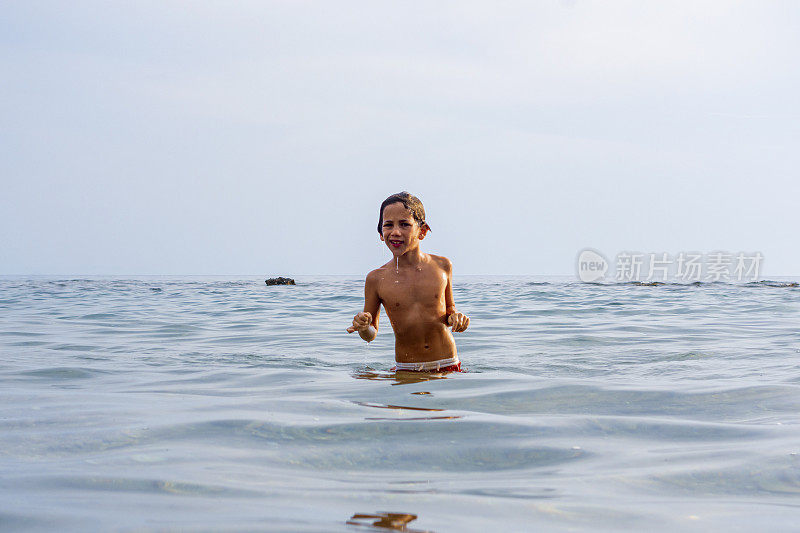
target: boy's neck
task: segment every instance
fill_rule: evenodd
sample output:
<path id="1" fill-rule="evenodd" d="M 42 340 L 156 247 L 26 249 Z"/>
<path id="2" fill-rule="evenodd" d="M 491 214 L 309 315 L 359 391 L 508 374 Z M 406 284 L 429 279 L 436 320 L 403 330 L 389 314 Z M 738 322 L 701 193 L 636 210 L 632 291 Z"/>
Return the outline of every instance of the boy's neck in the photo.
<path id="1" fill-rule="evenodd" d="M 419 246 L 415 248 L 407 251 L 402 255 L 397 257 L 396 261 L 399 266 L 415 266 L 422 262 L 425 254 L 420 251 Z"/>

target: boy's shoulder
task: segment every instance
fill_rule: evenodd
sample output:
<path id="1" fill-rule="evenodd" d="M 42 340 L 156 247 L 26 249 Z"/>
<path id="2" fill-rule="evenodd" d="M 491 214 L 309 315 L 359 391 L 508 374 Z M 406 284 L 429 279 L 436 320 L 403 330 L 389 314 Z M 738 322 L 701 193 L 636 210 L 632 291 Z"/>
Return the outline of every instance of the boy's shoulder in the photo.
<path id="1" fill-rule="evenodd" d="M 452 270 L 452 263 L 447 257 L 431 254 L 427 254 L 431 262 L 433 263 L 446 272 L 450 273 Z"/>
<path id="2" fill-rule="evenodd" d="M 366 282 L 376 282 L 384 276 L 386 272 L 389 267 L 389 263 L 381 266 L 369 272 L 366 277 Z M 393 261 L 391 265 L 394 265 Z"/>

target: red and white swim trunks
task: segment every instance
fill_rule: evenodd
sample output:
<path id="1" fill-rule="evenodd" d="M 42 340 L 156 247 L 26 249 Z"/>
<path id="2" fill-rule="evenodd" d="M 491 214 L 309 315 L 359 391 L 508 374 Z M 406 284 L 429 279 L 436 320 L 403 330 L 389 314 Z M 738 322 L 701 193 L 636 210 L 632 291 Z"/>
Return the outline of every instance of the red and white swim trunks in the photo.
<path id="1" fill-rule="evenodd" d="M 461 363 L 457 356 L 454 356 L 449 358 L 440 360 L 411 363 L 397 362 L 395 367 L 391 370 L 403 371 L 422 372 L 461 372 Z"/>

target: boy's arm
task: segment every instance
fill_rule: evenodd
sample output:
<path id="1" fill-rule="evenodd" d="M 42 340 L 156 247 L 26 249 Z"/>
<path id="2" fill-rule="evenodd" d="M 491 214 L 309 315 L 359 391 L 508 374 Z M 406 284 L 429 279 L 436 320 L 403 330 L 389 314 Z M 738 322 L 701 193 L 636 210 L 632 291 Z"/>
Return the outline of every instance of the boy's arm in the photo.
<path id="1" fill-rule="evenodd" d="M 368 342 L 374 339 L 377 334 L 381 301 L 378 292 L 379 276 L 374 270 L 368 274 L 365 283 L 365 297 L 364 312 L 371 315 L 370 327 L 374 328 L 371 332 L 371 338 L 367 339 L 360 330 L 359 335 Z"/>
<path id="2" fill-rule="evenodd" d="M 360 337 L 367 342 L 371 342 L 376 337 L 378 328 L 380 307 L 381 303 L 378 293 L 378 275 L 373 271 L 368 274 L 365 283 L 365 299 L 364 310 L 356 315 L 353 320 L 353 325 L 346 330 L 349 332 L 358 331 Z"/>
<path id="3" fill-rule="evenodd" d="M 449 324 L 449 316 L 456 312 L 452 290 L 452 263 L 449 259 L 442 257 L 442 266 L 447 278 L 447 282 L 445 292 L 445 303 L 446 307 L 445 318 L 445 322 Z"/>
<path id="4" fill-rule="evenodd" d="M 469 318 L 456 310 L 452 290 L 452 264 L 449 259 L 443 258 L 444 262 L 443 267 L 447 276 L 447 283 L 445 291 L 445 298 L 446 312 L 445 319 L 448 326 L 452 326 L 452 332 L 462 332 L 466 330 L 469 324 Z"/>

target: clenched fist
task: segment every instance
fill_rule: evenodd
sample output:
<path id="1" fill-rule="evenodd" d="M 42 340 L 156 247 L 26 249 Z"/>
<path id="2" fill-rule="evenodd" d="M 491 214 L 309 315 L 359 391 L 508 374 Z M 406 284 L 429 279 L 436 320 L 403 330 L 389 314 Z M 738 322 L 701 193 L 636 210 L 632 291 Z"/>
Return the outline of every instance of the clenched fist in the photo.
<path id="1" fill-rule="evenodd" d="M 470 320 L 467 316 L 459 312 L 454 312 L 448 316 L 448 325 L 452 327 L 452 332 L 462 332 L 466 330 L 469 324 Z"/>
<path id="2" fill-rule="evenodd" d="M 361 332 L 366 331 L 372 322 L 372 315 L 367 312 L 360 312 L 354 317 L 352 326 L 347 328 L 347 332 L 350 333 L 357 331 Z"/>

